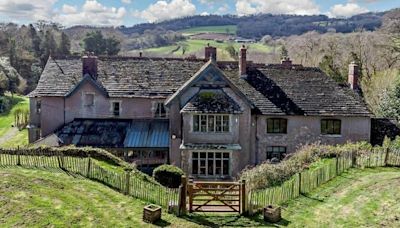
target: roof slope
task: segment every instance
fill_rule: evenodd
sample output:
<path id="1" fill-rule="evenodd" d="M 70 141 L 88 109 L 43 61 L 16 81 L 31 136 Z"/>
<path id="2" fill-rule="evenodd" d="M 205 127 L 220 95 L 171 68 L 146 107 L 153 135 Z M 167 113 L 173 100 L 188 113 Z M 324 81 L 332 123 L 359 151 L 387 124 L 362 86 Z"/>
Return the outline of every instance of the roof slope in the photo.
<path id="1" fill-rule="evenodd" d="M 242 96 L 253 106 L 256 113 L 268 115 L 310 115 L 333 116 L 337 115 L 344 116 L 372 116 L 361 97 L 345 86 L 340 86 L 317 68 L 310 68 L 294 65 L 290 69 L 284 68 L 280 65 L 269 65 L 253 64 L 248 67 L 248 75 L 246 79 L 238 77 L 238 62 L 218 62 L 215 69 L 223 74 L 224 80 L 228 80 L 230 85 L 235 87 Z M 109 97 L 149 97 L 172 98 L 174 93 L 178 93 L 181 89 L 195 78 L 202 69 L 209 69 L 210 63 L 206 64 L 204 60 L 169 59 L 159 58 L 114 57 L 99 57 L 98 62 L 98 76 L 97 83 L 99 87 L 104 89 Z M 82 81 L 82 62 L 79 57 L 70 58 L 56 59 L 50 58 L 41 77 L 37 87 L 29 96 L 66 96 Z M 195 100 L 191 100 L 190 104 L 184 108 L 196 112 L 204 109 L 196 104 Z"/>
<path id="2" fill-rule="evenodd" d="M 239 79 L 236 72 L 232 67 L 225 67 L 224 71 L 229 77 L 253 103 L 257 107 L 259 112 L 266 115 L 313 115 L 332 116 L 336 115 L 343 116 L 371 116 L 371 114 L 361 97 L 346 86 L 340 86 L 334 81 L 328 77 L 320 70 L 316 68 L 304 67 L 298 67 L 289 69 L 274 65 L 269 65 L 248 69 L 247 79 Z"/>
<path id="3" fill-rule="evenodd" d="M 201 60 L 167 59 L 157 58 L 112 57 L 98 57 L 98 82 L 108 93 L 109 97 L 144 97 L 155 96 L 166 97 L 173 93 L 202 67 L 205 62 Z M 50 58 L 49 59 L 39 81 L 37 88 L 29 96 L 64 96 L 74 88 L 83 78 L 82 71 L 82 62 L 80 58 L 76 57 L 74 58 L 62 58 L 58 59 Z"/>

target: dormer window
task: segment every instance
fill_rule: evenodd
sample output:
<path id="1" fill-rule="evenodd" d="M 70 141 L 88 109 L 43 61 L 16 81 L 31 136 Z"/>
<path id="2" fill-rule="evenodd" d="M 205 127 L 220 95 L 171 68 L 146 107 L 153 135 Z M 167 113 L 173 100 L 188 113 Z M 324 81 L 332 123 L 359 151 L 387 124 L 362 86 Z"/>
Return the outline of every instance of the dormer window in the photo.
<path id="1" fill-rule="evenodd" d="M 117 117 L 118 116 L 120 116 L 121 107 L 119 106 L 121 106 L 121 102 L 115 101 L 113 102 L 112 103 L 112 111 L 113 115 Z"/>
<path id="2" fill-rule="evenodd" d="M 166 108 L 163 102 L 158 102 L 157 104 L 156 102 L 155 115 L 154 113 L 155 118 L 165 118 L 167 117 L 167 113 Z"/>

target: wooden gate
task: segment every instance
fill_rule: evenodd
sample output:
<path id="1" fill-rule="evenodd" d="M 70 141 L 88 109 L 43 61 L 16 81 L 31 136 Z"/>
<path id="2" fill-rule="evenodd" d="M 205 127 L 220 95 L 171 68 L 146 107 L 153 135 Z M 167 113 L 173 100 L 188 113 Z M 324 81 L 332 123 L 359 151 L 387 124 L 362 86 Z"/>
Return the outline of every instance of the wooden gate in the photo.
<path id="1" fill-rule="evenodd" d="M 190 180 L 187 187 L 189 199 L 189 212 L 233 212 L 241 214 L 245 212 L 245 182 L 216 182 L 198 181 L 194 181 Z"/>

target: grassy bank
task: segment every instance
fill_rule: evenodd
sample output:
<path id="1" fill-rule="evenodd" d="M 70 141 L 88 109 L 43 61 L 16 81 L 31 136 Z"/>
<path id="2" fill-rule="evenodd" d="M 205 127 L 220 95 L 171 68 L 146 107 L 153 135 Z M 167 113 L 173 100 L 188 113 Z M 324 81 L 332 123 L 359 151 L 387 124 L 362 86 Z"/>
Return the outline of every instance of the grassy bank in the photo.
<path id="1" fill-rule="evenodd" d="M 82 227 L 152 227 L 152 225 L 142 222 L 142 210 L 145 202 L 121 194 L 101 184 L 81 178 L 74 177 L 60 171 L 33 170 L 18 168 L 8 168 L 6 169 L 0 169 L 0 223 L 6 227 L 69 227 L 73 226 Z M 156 224 L 159 226 L 182 227 L 195 227 L 198 225 L 165 213 L 163 213 L 163 220 Z"/>
<path id="2" fill-rule="evenodd" d="M 232 34 L 236 34 L 237 28 L 237 26 L 235 25 L 227 25 L 223 26 L 205 26 L 195 27 L 187 29 L 182 30 L 178 31 L 185 35 L 189 35 L 201 33 L 213 33 Z"/>
<path id="3" fill-rule="evenodd" d="M 373 169 L 352 169 L 348 172 L 323 185 L 319 188 L 307 195 L 303 195 L 296 199 L 288 202 L 282 209 L 282 221 L 276 224 L 264 223 L 262 215 L 249 218 L 232 215 L 213 215 L 195 214 L 187 217 L 188 220 L 201 224 L 213 227 L 227 226 L 236 227 L 400 227 L 400 206 L 398 203 L 400 199 L 400 168 L 375 168 Z"/>

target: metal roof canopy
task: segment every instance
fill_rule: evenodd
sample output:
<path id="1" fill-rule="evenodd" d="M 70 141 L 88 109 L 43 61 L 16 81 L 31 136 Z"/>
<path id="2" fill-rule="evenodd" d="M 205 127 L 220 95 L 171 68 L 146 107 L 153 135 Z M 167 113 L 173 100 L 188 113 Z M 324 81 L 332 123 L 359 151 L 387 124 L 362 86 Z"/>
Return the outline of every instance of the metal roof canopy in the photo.
<path id="1" fill-rule="evenodd" d="M 169 120 L 143 120 L 137 121 L 133 120 L 127 132 L 126 137 L 124 143 L 124 148 L 169 148 L 170 141 L 169 126 Z"/>

